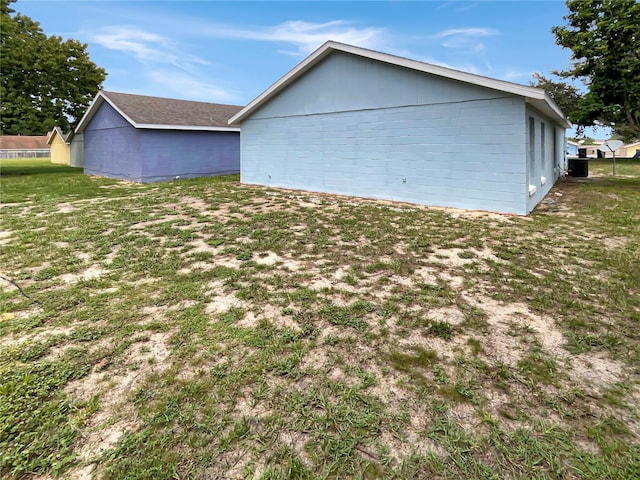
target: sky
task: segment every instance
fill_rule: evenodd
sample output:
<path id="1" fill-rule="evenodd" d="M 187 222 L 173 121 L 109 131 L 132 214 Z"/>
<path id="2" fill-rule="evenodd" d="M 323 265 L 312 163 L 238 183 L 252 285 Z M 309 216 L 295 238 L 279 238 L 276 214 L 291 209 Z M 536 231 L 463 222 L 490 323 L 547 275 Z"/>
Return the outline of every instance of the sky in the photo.
<path id="1" fill-rule="evenodd" d="M 78 39 L 87 44 L 91 59 L 108 72 L 103 88 L 111 91 L 239 105 L 247 104 L 327 40 L 333 40 L 516 83 L 529 84 L 534 72 L 549 73 L 569 66 L 571 52 L 555 45 L 551 27 L 565 23 L 562 17 L 568 13 L 564 2 L 559 0 L 513 1 L 314 1 L 202 1 L 20 0 L 11 8 L 38 21 L 46 34 Z"/>

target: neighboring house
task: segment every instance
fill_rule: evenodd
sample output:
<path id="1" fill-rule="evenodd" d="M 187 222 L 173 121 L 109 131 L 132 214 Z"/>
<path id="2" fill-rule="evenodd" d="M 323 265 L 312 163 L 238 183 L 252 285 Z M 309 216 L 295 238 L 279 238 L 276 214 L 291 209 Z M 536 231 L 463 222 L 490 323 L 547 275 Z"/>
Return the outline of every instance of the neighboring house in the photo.
<path id="1" fill-rule="evenodd" d="M 75 131 L 76 135 L 82 134 L 84 143 L 84 172 L 89 174 L 146 183 L 166 180 L 230 174 L 239 172 L 239 128 L 228 127 L 227 120 L 242 108 L 238 106 L 216 104 L 100 91 L 79 123 Z"/>
<path id="2" fill-rule="evenodd" d="M 245 183 L 412 202 L 420 204 L 486 210 L 527 215 L 547 193 L 564 168 L 565 129 L 572 126 L 544 90 L 480 76 L 344 44 L 328 41 L 254 100 L 230 120 L 230 125 L 241 126 L 241 181 Z"/>
<path id="3" fill-rule="evenodd" d="M 594 144 L 586 145 L 580 145 L 579 149 L 586 149 L 586 158 L 604 158 L 606 153 L 601 151 L 597 149 L 604 143 L 604 140 L 594 140 Z"/>
<path id="4" fill-rule="evenodd" d="M 4 135 L 0 137 L 0 158 L 47 158 L 50 154 L 50 149 L 47 143 L 48 136 Z"/>
<path id="5" fill-rule="evenodd" d="M 77 134 L 72 131 L 69 135 L 67 139 L 70 145 L 70 165 L 73 167 L 84 167 L 84 151 L 83 134 Z"/>
<path id="6" fill-rule="evenodd" d="M 640 141 L 636 142 L 630 144 L 624 145 L 616 151 L 616 156 L 622 158 L 640 158 Z"/>
<path id="7" fill-rule="evenodd" d="M 580 146 L 578 142 L 567 140 L 566 153 L 567 157 L 577 157 L 578 155 L 578 150 Z"/>
<path id="8" fill-rule="evenodd" d="M 50 147 L 50 151 L 51 163 L 57 164 L 68 165 L 70 164 L 70 146 L 68 140 L 69 134 L 63 134 L 60 128 L 56 126 L 49 135 L 47 143 Z"/>

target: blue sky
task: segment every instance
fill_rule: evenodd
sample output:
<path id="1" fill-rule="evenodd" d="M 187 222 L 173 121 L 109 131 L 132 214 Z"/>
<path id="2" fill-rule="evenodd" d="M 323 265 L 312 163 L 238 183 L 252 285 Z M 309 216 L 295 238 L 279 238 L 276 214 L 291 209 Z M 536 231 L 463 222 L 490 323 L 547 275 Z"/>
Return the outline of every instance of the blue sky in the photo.
<path id="1" fill-rule="evenodd" d="M 105 90 L 241 105 L 248 103 L 325 41 L 330 39 L 527 85 L 534 72 L 548 73 L 569 66 L 570 52 L 555 45 L 551 28 L 562 23 L 567 10 L 563 1 L 357 1 L 353 2 L 267 1 L 91 1 L 19 0 L 12 8 L 39 21 L 46 34 L 75 38 L 87 43 L 92 60 L 106 69 L 108 76 L 104 84 Z"/>

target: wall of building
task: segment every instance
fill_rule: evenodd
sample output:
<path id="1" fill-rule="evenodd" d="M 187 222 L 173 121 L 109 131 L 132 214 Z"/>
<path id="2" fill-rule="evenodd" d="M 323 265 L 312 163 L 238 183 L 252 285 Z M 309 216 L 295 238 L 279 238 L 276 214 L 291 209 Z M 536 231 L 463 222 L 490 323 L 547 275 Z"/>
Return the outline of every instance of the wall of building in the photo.
<path id="1" fill-rule="evenodd" d="M 50 157 L 51 163 L 55 164 L 70 165 L 70 153 L 69 144 L 63 141 L 61 137 L 56 133 L 50 145 Z"/>
<path id="2" fill-rule="evenodd" d="M 527 182 L 525 104 L 522 98 L 341 53 L 330 56 L 242 123 L 241 148 L 241 181 L 249 183 L 412 202 L 422 204 L 527 214 Z"/>
<path id="3" fill-rule="evenodd" d="M 139 182 L 143 181 L 140 157 L 141 148 L 140 133 L 134 128 L 116 111 L 108 103 L 104 102 L 95 114 L 85 129 L 84 134 L 84 172 L 88 174 Z"/>
<path id="4" fill-rule="evenodd" d="M 239 132 L 219 132 L 135 129 L 105 101 L 84 130 L 84 173 L 145 183 L 158 181 L 238 173 L 240 169 L 240 147 Z"/>
<path id="5" fill-rule="evenodd" d="M 547 194 L 558 178 L 567 168 L 564 151 L 565 145 L 565 129 L 555 122 L 528 105 L 526 110 L 527 122 L 527 175 L 528 189 L 527 214 L 531 211 Z"/>
<path id="6" fill-rule="evenodd" d="M 141 137 L 142 182 L 150 182 L 186 178 L 232 174 L 240 172 L 240 132 L 173 131 L 167 130 L 142 130 Z"/>
<path id="7" fill-rule="evenodd" d="M 70 165 L 74 167 L 80 167 L 80 168 L 84 166 L 84 145 L 83 134 L 75 134 L 72 138 L 70 144 Z"/>

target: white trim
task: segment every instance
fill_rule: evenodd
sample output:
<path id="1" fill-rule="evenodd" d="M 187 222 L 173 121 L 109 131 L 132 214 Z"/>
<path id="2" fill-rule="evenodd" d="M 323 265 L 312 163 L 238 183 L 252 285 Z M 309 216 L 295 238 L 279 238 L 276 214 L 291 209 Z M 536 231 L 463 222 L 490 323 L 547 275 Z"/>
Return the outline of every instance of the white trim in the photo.
<path id="1" fill-rule="evenodd" d="M 96 95 L 89 106 L 87 110 L 79 122 L 75 130 L 74 129 L 75 133 L 83 133 L 84 129 L 93 117 L 102 103 L 106 100 L 106 96 L 103 93 L 101 89 Z M 130 119 L 123 115 L 124 118 L 131 123 Z M 117 113 L 123 114 L 116 108 L 119 112 Z"/>
<path id="2" fill-rule="evenodd" d="M 133 127 L 140 129 L 147 129 L 170 130 L 210 131 L 218 131 L 239 132 L 241 128 L 237 127 L 217 127 L 201 126 L 179 125 L 148 124 L 134 124 Z"/>
<path id="3" fill-rule="evenodd" d="M 541 175 L 540 180 L 541 185 L 545 185 L 547 182 L 547 181 L 546 177 L 542 176 Z"/>
<path id="4" fill-rule="evenodd" d="M 70 143 L 65 139 L 63 134 L 59 126 L 55 126 L 51 132 L 49 134 L 47 140 L 47 145 L 51 145 L 53 141 L 55 135 L 59 136 L 63 142 L 63 143 L 68 144 Z"/>
<path id="5" fill-rule="evenodd" d="M 533 196 L 536 192 L 537 191 L 537 187 L 534 185 L 529 185 L 528 190 L 529 197 Z"/>
<path id="6" fill-rule="evenodd" d="M 410 69 L 488 88 L 524 97 L 531 101 L 535 106 L 556 119 L 567 128 L 571 128 L 571 123 L 566 119 L 559 108 L 543 89 L 513 83 L 430 64 L 341 43 L 329 40 L 272 85 L 228 121 L 229 125 L 238 125 L 248 116 L 276 94 L 334 51 L 339 51 Z"/>

